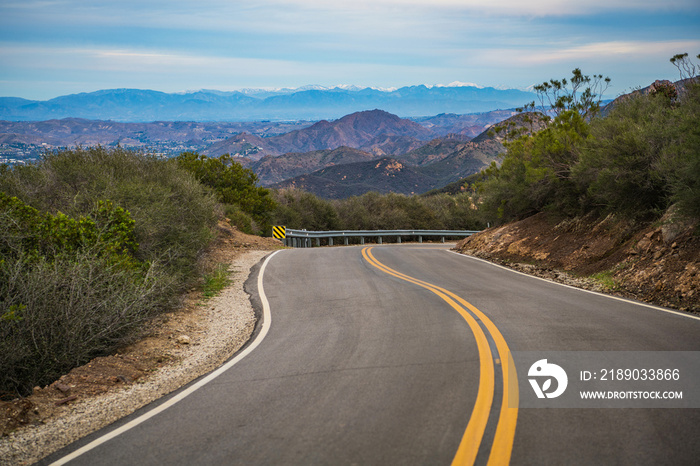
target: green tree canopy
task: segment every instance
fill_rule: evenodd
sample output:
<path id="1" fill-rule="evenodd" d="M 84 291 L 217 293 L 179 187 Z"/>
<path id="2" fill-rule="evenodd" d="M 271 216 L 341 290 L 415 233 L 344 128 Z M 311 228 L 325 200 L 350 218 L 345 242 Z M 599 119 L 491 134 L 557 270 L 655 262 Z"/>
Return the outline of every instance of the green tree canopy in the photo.
<path id="1" fill-rule="evenodd" d="M 212 158 L 193 152 L 183 152 L 176 159 L 178 166 L 192 173 L 203 184 L 213 189 L 222 203 L 236 206 L 244 212 L 250 215 L 259 223 L 267 226 L 271 213 L 275 207 L 275 203 L 268 189 L 257 186 L 258 179 L 254 172 L 237 163 L 228 153 L 217 158 Z"/>

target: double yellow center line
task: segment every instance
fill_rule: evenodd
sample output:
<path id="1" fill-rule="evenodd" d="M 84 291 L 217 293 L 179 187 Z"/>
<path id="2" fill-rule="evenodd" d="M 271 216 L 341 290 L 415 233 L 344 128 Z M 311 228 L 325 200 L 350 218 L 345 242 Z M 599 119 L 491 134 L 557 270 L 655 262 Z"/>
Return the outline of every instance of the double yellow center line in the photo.
<path id="1" fill-rule="evenodd" d="M 510 460 L 517 421 L 518 407 L 518 392 L 517 377 L 508 346 L 500 332 L 490 319 L 478 309 L 462 298 L 445 289 L 409 276 L 386 266 L 377 260 L 372 253 L 372 247 L 367 247 L 362 250 L 362 255 L 371 265 L 388 274 L 430 290 L 446 302 L 464 318 L 474 335 L 478 348 L 480 363 L 480 376 L 476 401 L 466 430 L 452 463 L 454 465 L 470 465 L 474 464 L 486 427 L 494 400 L 496 366 L 500 366 L 502 373 L 502 396 L 499 416 L 495 434 L 490 450 L 488 465 L 508 464 Z M 482 322 L 496 346 L 499 357 L 494 358 L 487 336 L 477 319 Z"/>

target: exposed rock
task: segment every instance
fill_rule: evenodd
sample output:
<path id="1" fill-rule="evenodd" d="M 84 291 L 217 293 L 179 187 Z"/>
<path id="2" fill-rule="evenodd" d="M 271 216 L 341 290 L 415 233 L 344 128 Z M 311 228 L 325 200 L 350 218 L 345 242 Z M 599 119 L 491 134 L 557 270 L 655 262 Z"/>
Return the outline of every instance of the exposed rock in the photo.
<path id="1" fill-rule="evenodd" d="M 661 229 L 662 233 L 663 243 L 670 244 L 681 234 L 689 229 L 697 223 L 684 218 L 679 215 L 677 207 L 674 204 L 661 219 L 662 225 Z"/>
<path id="2" fill-rule="evenodd" d="M 191 340 L 189 336 L 187 335 L 179 335 L 176 339 L 176 343 L 183 345 L 189 345 L 191 342 Z"/>

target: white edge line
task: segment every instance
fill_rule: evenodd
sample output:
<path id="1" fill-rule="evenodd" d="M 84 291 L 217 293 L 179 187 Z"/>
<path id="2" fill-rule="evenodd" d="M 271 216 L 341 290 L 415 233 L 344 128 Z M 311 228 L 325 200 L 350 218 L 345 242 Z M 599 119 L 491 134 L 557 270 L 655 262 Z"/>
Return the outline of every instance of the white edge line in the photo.
<path id="1" fill-rule="evenodd" d="M 89 451 L 131 429 L 171 407 L 197 390 L 210 382 L 228 370 L 258 347 L 268 332 L 271 324 L 271 316 L 269 304 L 263 289 L 263 276 L 265 268 L 272 257 L 282 250 L 279 250 L 267 257 L 260 270 L 257 283 L 258 290 L 263 310 L 263 321 L 261 330 L 256 338 L 251 344 L 232 359 L 196 383 L 181 392 L 167 401 L 118 428 L 98 438 L 70 454 L 59 459 L 50 465 L 57 466 L 63 465 Z"/>
<path id="2" fill-rule="evenodd" d="M 471 259 L 483 262 L 492 266 L 496 267 L 531 278 L 536 279 L 572 289 L 619 301 L 653 309 L 697 320 L 700 320 L 700 317 L 691 314 L 673 310 L 654 305 L 627 299 L 603 293 L 576 287 L 571 285 L 561 283 L 548 279 L 532 275 L 497 264 L 484 259 L 465 254 L 450 250 L 447 250 L 447 252 Z"/>

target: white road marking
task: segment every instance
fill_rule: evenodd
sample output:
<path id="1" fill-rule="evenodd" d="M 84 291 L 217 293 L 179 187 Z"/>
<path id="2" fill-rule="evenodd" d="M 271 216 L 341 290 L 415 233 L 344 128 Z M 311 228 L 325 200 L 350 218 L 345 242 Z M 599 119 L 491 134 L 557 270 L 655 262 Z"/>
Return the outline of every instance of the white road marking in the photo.
<path id="1" fill-rule="evenodd" d="M 169 408 L 210 382 L 228 370 L 257 348 L 268 333 L 271 323 L 271 316 L 269 303 L 264 292 L 263 283 L 263 274 L 270 259 L 280 251 L 276 251 L 265 260 L 259 272 L 257 286 L 263 309 L 263 321 L 261 330 L 255 340 L 247 347 L 228 362 L 199 381 L 167 401 L 118 428 L 104 435 L 66 456 L 52 463 L 51 466 L 58 466 L 63 465 L 102 444 L 135 427 Z"/>
<path id="2" fill-rule="evenodd" d="M 447 252 L 455 254 L 459 256 L 482 262 L 515 273 L 528 277 L 576 290 L 619 301 L 653 309 L 697 320 L 700 320 L 700 317 L 691 314 L 673 310 L 654 305 L 636 301 L 590 290 L 585 289 L 561 283 L 555 281 L 521 272 L 483 259 L 453 251 L 447 249 Z"/>

